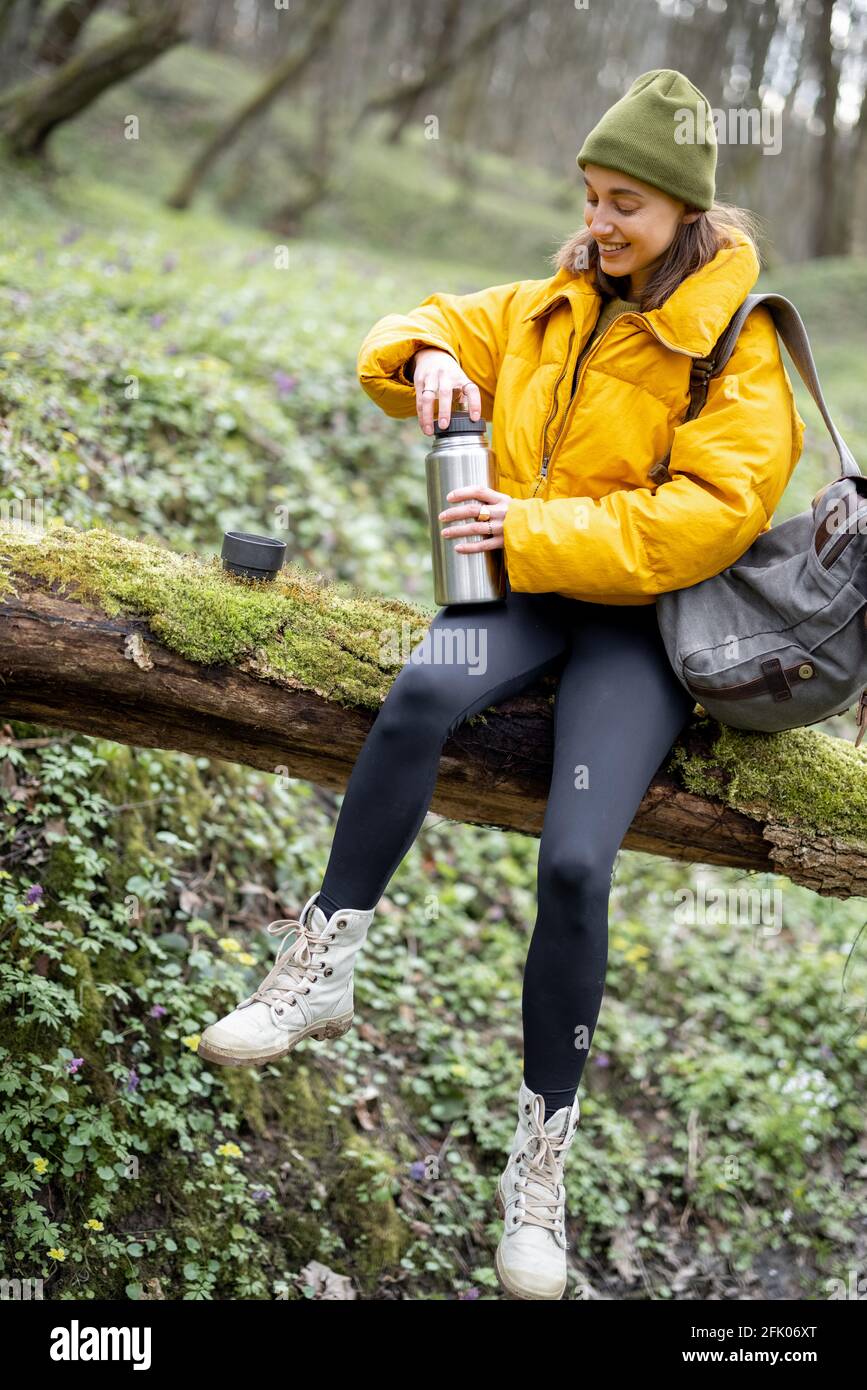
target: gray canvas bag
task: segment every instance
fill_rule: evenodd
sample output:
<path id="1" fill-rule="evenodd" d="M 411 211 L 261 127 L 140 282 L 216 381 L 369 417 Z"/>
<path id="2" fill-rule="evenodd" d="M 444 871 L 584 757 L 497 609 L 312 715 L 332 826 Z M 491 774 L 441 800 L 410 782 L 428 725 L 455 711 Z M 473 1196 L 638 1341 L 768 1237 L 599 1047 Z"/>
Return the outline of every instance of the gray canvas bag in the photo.
<path id="1" fill-rule="evenodd" d="M 825 420 L 841 463 L 840 475 L 815 494 L 810 509 L 760 534 L 735 564 L 697 584 L 657 596 L 657 617 L 666 652 L 679 681 L 712 718 L 736 728 L 774 732 L 801 727 L 846 711 L 859 697 L 857 744 L 861 744 L 867 717 L 867 482 L 827 411 L 804 324 L 793 304 L 780 294 L 748 294 L 708 357 L 695 362 L 691 378 L 691 401 L 685 420 L 693 419 L 705 403 L 709 379 L 724 369 L 747 315 L 761 302 L 772 312 L 777 330 Z"/>

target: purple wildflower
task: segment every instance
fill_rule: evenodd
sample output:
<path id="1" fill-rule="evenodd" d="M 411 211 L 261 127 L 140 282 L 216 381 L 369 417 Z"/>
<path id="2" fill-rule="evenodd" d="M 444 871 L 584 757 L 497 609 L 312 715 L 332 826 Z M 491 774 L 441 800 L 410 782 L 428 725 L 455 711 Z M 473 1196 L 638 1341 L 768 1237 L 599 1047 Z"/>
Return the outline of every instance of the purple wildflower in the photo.
<path id="1" fill-rule="evenodd" d="M 270 1194 L 267 1189 L 259 1187 L 252 1189 L 251 1195 L 254 1201 L 261 1202 L 267 1200 Z"/>
<path id="2" fill-rule="evenodd" d="M 64 245 L 72 244 L 79 239 L 82 234 L 82 228 L 73 226 L 67 229 L 60 237 L 60 243 Z"/>
<path id="3" fill-rule="evenodd" d="M 84 1064 L 84 1060 L 81 1056 L 70 1060 L 67 1064 L 67 1071 L 72 1074 L 76 1074 L 80 1067 Z"/>
<path id="4" fill-rule="evenodd" d="M 149 1011 L 149 1015 L 154 1018 L 159 1018 L 166 1015 L 168 1011 L 165 1007 L 160 1004 L 154 1004 Z"/>
<path id="5" fill-rule="evenodd" d="M 479 1289 L 475 1287 L 471 1287 L 463 1291 L 458 1296 L 458 1301 L 469 1301 L 478 1299 L 480 1295 Z"/>
<path id="6" fill-rule="evenodd" d="M 424 1179 L 427 1171 L 425 1163 L 421 1160 L 418 1160 L 409 1165 L 409 1171 L 410 1177 L 415 1181 L 420 1181 Z"/>
<path id="7" fill-rule="evenodd" d="M 608 1067 L 610 1064 L 610 1058 L 608 1054 L 602 1053 L 598 1053 L 594 1059 L 594 1065 L 601 1067 Z"/>
<path id="8" fill-rule="evenodd" d="M 135 1091 L 139 1085 L 140 1079 L 137 1073 L 134 1069 L 130 1069 L 125 1089 L 131 1093 Z"/>
<path id="9" fill-rule="evenodd" d="M 35 883 L 27 891 L 25 898 L 26 904 L 32 904 L 38 901 L 43 897 L 44 891 L 41 885 Z"/>
<path id="10" fill-rule="evenodd" d="M 166 315 L 163 313 L 156 313 L 150 317 L 149 324 L 151 327 L 156 329 L 162 326 L 166 320 Z"/>
<path id="11" fill-rule="evenodd" d="M 297 378 L 278 370 L 273 375 L 273 380 L 277 388 L 278 393 L 281 397 L 292 393 L 297 385 Z"/>

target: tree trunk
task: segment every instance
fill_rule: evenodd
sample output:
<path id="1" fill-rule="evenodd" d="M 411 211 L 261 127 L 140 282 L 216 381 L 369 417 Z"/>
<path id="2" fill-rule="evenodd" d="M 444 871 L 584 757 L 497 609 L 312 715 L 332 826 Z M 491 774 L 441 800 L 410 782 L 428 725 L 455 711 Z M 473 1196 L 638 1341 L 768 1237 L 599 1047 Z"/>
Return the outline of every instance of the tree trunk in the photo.
<path id="1" fill-rule="evenodd" d="M 65 527 L 30 533 L 0 527 L 0 718 L 32 721 L 140 746 L 157 747 L 234 761 L 342 791 L 374 718 L 407 654 L 424 636 L 432 614 L 411 605 L 353 592 L 291 564 L 269 586 L 234 580 L 212 562 L 120 537 L 102 528 L 81 532 Z M 864 809 L 865 753 L 815 730 L 785 735 L 744 734 L 695 716 L 643 797 L 623 846 L 681 860 L 779 872 L 821 894 L 842 898 L 867 894 L 867 813 Z M 465 722 L 445 744 L 432 809 L 451 819 L 540 835 L 550 782 L 555 678 L 547 674 L 533 687 Z M 382 642 L 402 626 L 406 640 L 401 656 L 384 657 Z M 810 794 L 802 789 L 805 766 L 810 770 Z"/>
<path id="2" fill-rule="evenodd" d="M 6 89 L 10 83 L 15 84 L 21 71 L 26 69 L 33 36 L 41 17 L 44 0 L 0 0 L 0 88 Z"/>
<path id="3" fill-rule="evenodd" d="M 428 70 L 437 71 L 448 69 L 458 44 L 462 0 L 444 0 L 444 7 L 439 17 L 439 27 L 432 50 L 428 52 L 428 44 L 422 36 Z M 385 138 L 386 143 L 392 145 L 398 144 L 421 99 L 424 89 L 411 88 L 407 96 L 397 102 L 394 108 L 394 118 L 390 132 Z"/>
<path id="4" fill-rule="evenodd" d="M 50 18 L 36 52 L 37 63 L 58 67 L 69 59 L 87 22 L 104 0 L 67 0 Z"/>
<path id="5" fill-rule="evenodd" d="M 857 256 L 867 255 L 867 188 L 867 90 L 862 96 L 858 122 L 852 137 L 853 158 L 852 163 L 852 187 L 848 203 L 848 217 L 846 254 Z"/>
<path id="6" fill-rule="evenodd" d="M 458 71 L 485 51 L 508 28 L 526 18 L 532 6 L 532 0 L 518 0 L 510 8 L 484 25 L 473 35 L 452 51 L 449 60 L 439 63 L 430 62 L 420 77 L 383 91 L 368 100 L 358 114 L 350 134 L 355 135 L 363 123 L 374 113 L 395 109 L 402 112 L 412 110 L 422 95 L 427 95 L 451 80 Z"/>
<path id="7" fill-rule="evenodd" d="M 296 153 L 294 171 L 303 182 L 302 188 L 294 193 L 267 221 L 266 226 L 282 237 L 299 236 L 304 214 L 327 197 L 333 186 L 335 158 L 332 137 L 333 114 L 331 94 L 327 75 L 323 75 L 316 101 L 314 134 L 310 151 L 305 157 Z"/>
<path id="8" fill-rule="evenodd" d="M 188 207 L 207 173 L 247 126 L 262 115 L 282 92 L 301 77 L 318 52 L 330 39 L 338 23 L 345 0 L 331 0 L 326 9 L 318 14 L 305 46 L 300 52 L 294 51 L 279 63 L 271 72 L 264 83 L 246 103 L 240 108 L 216 131 L 167 200 L 167 206 L 181 210 Z"/>
<path id="9" fill-rule="evenodd" d="M 120 33 L 67 62 L 51 76 L 36 79 L 9 92 L 3 99 L 0 123 L 8 148 L 18 158 L 43 153 L 47 138 L 56 127 L 76 116 L 109 88 L 146 66 L 181 40 L 181 0 L 172 0 L 156 12 L 134 23 Z"/>
<path id="10" fill-rule="evenodd" d="M 833 48 L 831 42 L 831 23 L 835 0 L 821 0 L 821 13 L 816 22 L 815 59 L 821 82 L 821 90 L 817 109 L 823 123 L 824 131 L 818 143 L 816 178 L 817 196 L 814 203 L 813 257 L 839 255 L 843 250 L 840 239 L 841 229 L 837 200 L 838 142 L 835 120 L 839 83 L 839 72 L 833 61 Z"/>

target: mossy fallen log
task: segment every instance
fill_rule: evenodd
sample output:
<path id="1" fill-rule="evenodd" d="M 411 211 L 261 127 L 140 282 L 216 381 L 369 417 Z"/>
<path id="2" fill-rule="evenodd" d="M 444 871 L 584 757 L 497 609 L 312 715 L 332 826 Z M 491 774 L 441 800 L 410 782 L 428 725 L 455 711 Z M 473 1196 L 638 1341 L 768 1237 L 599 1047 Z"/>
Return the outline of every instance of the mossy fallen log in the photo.
<path id="1" fill-rule="evenodd" d="M 223 572 L 219 558 L 175 553 L 156 543 L 125 539 L 104 528 L 36 527 L 0 525 L 0 715 L 136 744 L 225 759 L 343 790 L 362 743 L 398 671 L 426 632 L 435 610 L 370 595 L 345 582 L 331 583 L 291 562 L 270 585 L 237 579 Z M 867 895 L 867 751 L 813 729 L 771 736 L 732 730 L 696 713 L 643 799 L 622 845 L 682 860 L 778 872 L 827 896 Z M 431 809 L 457 821 L 540 834 L 550 778 L 554 676 L 546 676 L 526 692 L 471 718 L 446 742 Z"/>

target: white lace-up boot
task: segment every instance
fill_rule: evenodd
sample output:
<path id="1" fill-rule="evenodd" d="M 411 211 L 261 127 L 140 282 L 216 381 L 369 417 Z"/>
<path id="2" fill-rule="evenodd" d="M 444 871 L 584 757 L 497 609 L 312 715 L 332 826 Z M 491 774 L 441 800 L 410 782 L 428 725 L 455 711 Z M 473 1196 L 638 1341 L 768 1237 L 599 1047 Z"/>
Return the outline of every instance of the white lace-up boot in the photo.
<path id="1" fill-rule="evenodd" d="M 254 993 L 238 1005 L 228 1016 L 204 1029 L 197 1054 L 208 1061 L 226 1065 L 260 1065 L 287 1055 L 305 1036 L 320 1040 L 343 1035 L 352 1025 L 354 1007 L 353 986 L 354 962 L 376 910 L 340 909 L 327 920 L 324 911 L 315 904 L 320 891 L 310 896 L 298 919 L 279 919 L 268 926 L 269 935 L 283 935 L 273 967 Z M 285 938 L 294 933 L 296 939 L 286 948 Z"/>
<path id="2" fill-rule="evenodd" d="M 563 1182 L 563 1165 L 578 1124 L 580 1109 L 577 1094 L 571 1107 L 563 1106 L 545 1121 L 545 1098 L 530 1090 L 523 1079 L 518 1093 L 519 1117 L 510 1157 L 498 1183 L 497 1202 L 504 1219 L 504 1232 L 496 1252 L 496 1269 L 502 1286 L 516 1299 L 561 1299 L 567 1280 L 565 1224 L 565 1188 Z"/>

